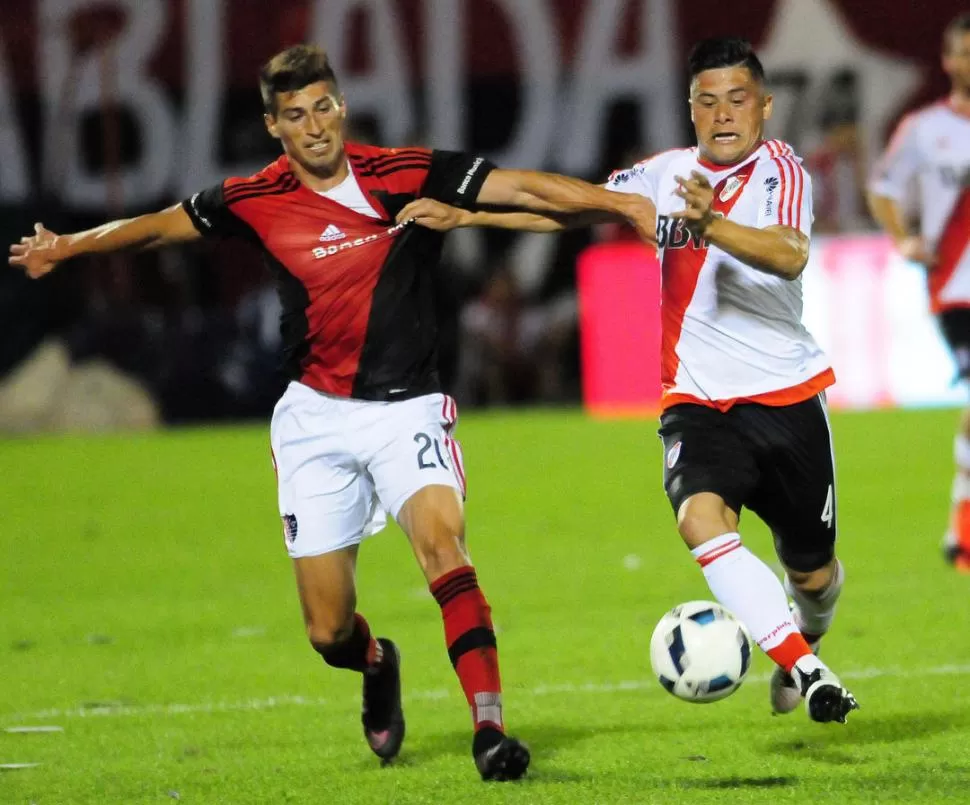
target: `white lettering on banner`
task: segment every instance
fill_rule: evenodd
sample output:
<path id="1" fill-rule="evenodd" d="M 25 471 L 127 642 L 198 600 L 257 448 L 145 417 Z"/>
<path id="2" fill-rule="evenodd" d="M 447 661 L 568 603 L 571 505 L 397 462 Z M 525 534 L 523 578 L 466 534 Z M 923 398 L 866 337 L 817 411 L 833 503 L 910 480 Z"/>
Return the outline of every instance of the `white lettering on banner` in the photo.
<path id="1" fill-rule="evenodd" d="M 28 164 L 26 149 L 24 144 L 8 77 L 4 50 L 0 41 L 0 202 L 11 203 L 21 203 L 29 197 L 30 190 L 27 169 Z"/>
<path id="2" fill-rule="evenodd" d="M 559 65 L 560 61 L 556 31 L 546 4 L 513 0 L 496 0 L 510 18 L 511 30 L 517 34 L 517 56 L 523 72 L 521 84 L 523 94 L 518 124 L 512 140 L 501 152 L 491 155 L 496 163 L 507 168 L 537 168 L 548 161 L 557 122 Z M 589 144 L 590 150 L 598 153 L 598 149 Z"/>
<path id="3" fill-rule="evenodd" d="M 177 168 L 173 177 L 176 196 L 186 197 L 200 187 L 213 185 L 228 175 L 251 175 L 264 167 L 262 162 L 243 164 L 222 164 L 218 156 L 223 136 L 220 126 L 225 90 L 224 38 L 227 27 L 226 14 L 226 0 L 185 0 L 185 30 L 192 33 L 185 44 L 185 111 L 181 129 L 183 146 L 178 152 Z M 249 125 L 263 128 L 262 119 L 254 119 Z M 255 92 L 255 77 L 252 85 Z"/>
<path id="4" fill-rule="evenodd" d="M 401 37 L 407 28 L 397 12 L 395 4 L 389 0 L 314 0 L 309 40 L 326 47 L 343 92 L 347 96 L 349 115 L 354 116 L 371 116 L 379 122 L 380 139 L 393 144 L 401 144 L 405 138 L 414 134 L 414 112 L 412 107 L 410 67 Z M 353 74 L 350 69 L 349 32 L 352 13 L 358 9 L 367 13 L 367 27 L 371 34 L 369 58 L 372 69 L 367 75 Z"/>
<path id="5" fill-rule="evenodd" d="M 426 130 L 429 143 L 445 149 L 464 150 L 466 141 L 463 127 L 464 105 L 462 96 L 466 78 L 464 53 L 465 27 L 465 0 L 427 0 L 424 17 L 427 26 L 424 41 L 424 48 L 427 89 L 427 113 Z"/>
<path id="6" fill-rule="evenodd" d="M 224 59 L 229 0 L 184 0 L 185 102 L 179 118 L 159 83 L 150 74 L 149 64 L 169 23 L 165 0 L 36 0 L 39 11 L 38 71 L 43 105 L 43 183 L 74 208 L 105 208 L 111 183 L 118 180 L 123 206 L 148 205 L 188 194 L 229 174 L 248 175 L 260 166 L 221 164 L 218 155 L 225 132 L 220 123 L 226 81 Z M 672 68 L 666 59 L 674 36 L 668 0 L 644 0 L 643 15 L 650 14 L 649 45 L 634 59 L 620 62 L 613 56 L 622 0 L 589 1 L 579 36 L 581 45 L 571 68 L 575 79 L 564 88 L 555 11 L 551 4 L 494 0 L 514 34 L 512 58 L 521 74 L 521 105 L 510 113 L 513 129 L 506 146 L 491 156 L 502 166 L 535 168 L 552 165 L 587 176 L 599 166 L 605 105 L 630 94 L 643 100 L 645 125 L 651 144 L 660 147 L 675 143 L 679 106 L 658 87 L 669 85 Z M 428 22 L 421 33 L 408 30 L 393 0 L 313 0 L 309 38 L 327 45 L 354 117 L 374 117 L 384 141 L 397 144 L 421 131 L 435 148 L 468 148 L 466 83 L 467 53 L 466 21 L 473 0 L 424 0 L 420 16 Z M 120 106 L 134 119 L 139 141 L 133 164 L 126 164 L 117 179 L 85 164 L 79 124 L 87 115 L 96 114 L 108 103 Z M 0 198 L 22 198 L 30 186 L 22 136 L 0 65 L 0 155 Z M 82 13 L 97 7 L 119 10 L 126 22 L 118 35 L 82 53 L 74 53 L 70 24 Z M 419 38 L 426 62 L 426 119 L 417 119 L 405 37 Z M 369 72 L 350 73 L 350 24 L 358 10 L 367 16 Z M 559 102 L 567 88 L 572 110 L 565 121 L 558 117 Z M 556 158 L 557 138 L 568 147 L 563 159 Z"/>
<path id="7" fill-rule="evenodd" d="M 115 7 L 124 14 L 125 26 L 116 38 L 81 55 L 73 51 L 70 23 L 77 13 L 95 5 L 91 0 L 40 0 L 41 57 L 39 67 L 44 106 L 44 178 L 46 186 L 71 207 L 104 207 L 108 200 L 108 181 L 104 173 L 94 173 L 84 164 L 80 139 L 80 123 L 86 113 L 102 109 L 106 103 L 121 105 L 134 119 L 140 137 L 136 164 L 124 166 L 120 176 L 121 202 L 132 207 L 157 201 L 169 187 L 175 144 L 175 116 L 159 82 L 150 76 L 148 64 L 167 26 L 166 5 L 160 0 L 106 0 L 96 5 Z"/>
<path id="8" fill-rule="evenodd" d="M 566 117 L 561 123 L 557 165 L 563 172 L 587 175 L 598 168 L 599 148 L 610 105 L 623 98 L 636 97 L 640 103 L 642 134 L 650 151 L 655 152 L 676 145 L 681 135 L 681 118 L 687 102 L 678 98 L 682 83 L 675 78 L 682 69 L 675 51 L 676 31 L 671 0 L 642 0 L 640 22 L 641 51 L 627 60 L 617 56 L 615 45 L 627 4 L 625 0 L 597 0 L 588 4 L 582 28 L 582 39 L 565 105 Z"/>

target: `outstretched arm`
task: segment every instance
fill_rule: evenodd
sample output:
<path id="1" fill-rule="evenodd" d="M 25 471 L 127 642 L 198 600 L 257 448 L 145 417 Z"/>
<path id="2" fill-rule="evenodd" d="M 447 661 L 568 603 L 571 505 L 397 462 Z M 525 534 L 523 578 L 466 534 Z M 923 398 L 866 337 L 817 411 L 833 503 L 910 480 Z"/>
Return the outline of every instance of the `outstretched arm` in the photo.
<path id="1" fill-rule="evenodd" d="M 127 250 L 141 250 L 194 240 L 202 236 L 182 206 L 178 204 L 159 212 L 144 215 L 133 218 L 113 221 L 83 232 L 61 235 L 46 229 L 41 223 L 35 224 L 33 235 L 21 238 L 20 243 L 10 245 L 8 264 L 23 269 L 28 276 L 35 279 L 44 276 L 64 261 L 82 255 L 103 254 Z"/>
<path id="2" fill-rule="evenodd" d="M 406 205 L 396 216 L 397 223 L 412 221 L 421 226 L 438 231 L 449 231 L 453 229 L 467 227 L 486 227 L 544 233 L 555 232 L 603 223 L 620 222 L 624 220 L 621 216 L 602 212 L 591 212 L 568 214 L 545 214 L 496 210 L 478 210 L 474 211 L 458 208 L 430 198 L 421 198 Z"/>
<path id="3" fill-rule="evenodd" d="M 484 182 L 476 200 L 477 204 L 522 209 L 560 221 L 559 216 L 589 215 L 606 216 L 606 220 L 624 219 L 630 222 L 645 241 L 652 241 L 655 237 L 655 208 L 652 202 L 638 194 L 614 192 L 575 178 L 544 172 L 495 169 L 490 172 Z M 552 226 L 530 219 L 521 219 L 517 222 L 544 227 Z M 556 231 L 561 227 L 543 228 L 532 231 Z"/>

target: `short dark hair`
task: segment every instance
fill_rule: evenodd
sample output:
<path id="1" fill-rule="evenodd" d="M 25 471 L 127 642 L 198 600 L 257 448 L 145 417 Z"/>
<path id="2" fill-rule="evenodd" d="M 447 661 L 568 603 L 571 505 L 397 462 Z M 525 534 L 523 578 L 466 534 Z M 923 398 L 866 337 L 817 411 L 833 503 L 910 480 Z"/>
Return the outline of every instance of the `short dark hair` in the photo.
<path id="1" fill-rule="evenodd" d="M 273 116 L 277 110 L 277 93 L 296 91 L 310 84 L 322 81 L 330 82 L 336 87 L 337 81 L 326 51 L 322 48 L 314 45 L 301 44 L 287 48 L 274 56 L 260 69 L 259 78 L 260 91 L 265 111 Z"/>
<path id="2" fill-rule="evenodd" d="M 950 42 L 953 36 L 961 34 L 970 33 L 970 11 L 961 14 L 954 18 L 946 27 L 944 31 L 943 43 L 944 51 L 948 51 L 950 46 Z"/>
<path id="3" fill-rule="evenodd" d="M 701 72 L 712 69 L 738 66 L 747 68 L 756 80 L 763 83 L 765 77 L 764 68 L 749 42 L 740 38 L 722 37 L 703 40 L 694 46 L 690 53 L 688 61 L 689 69 L 689 77 L 691 81 Z"/>

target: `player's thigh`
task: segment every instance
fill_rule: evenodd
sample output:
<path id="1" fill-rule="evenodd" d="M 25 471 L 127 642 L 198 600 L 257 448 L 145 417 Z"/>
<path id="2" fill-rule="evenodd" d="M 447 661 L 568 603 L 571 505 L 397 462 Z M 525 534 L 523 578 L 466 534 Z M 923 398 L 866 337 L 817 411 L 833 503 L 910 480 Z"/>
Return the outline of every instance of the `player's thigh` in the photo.
<path id="1" fill-rule="evenodd" d="M 970 380 L 970 309 L 959 308 L 941 312 L 938 320 L 941 331 L 948 345 L 955 363 L 958 377 L 963 380 Z"/>
<path id="2" fill-rule="evenodd" d="M 721 499 L 738 516 L 758 480 L 757 467 L 752 455 L 752 447 L 736 429 L 734 414 L 730 411 L 724 413 L 696 404 L 681 404 L 670 408 L 662 414 L 659 433 L 663 443 L 664 453 L 663 478 L 664 488 L 675 513 L 679 518 L 684 502 L 701 493 L 711 493 Z"/>
<path id="3" fill-rule="evenodd" d="M 453 399 L 439 393 L 392 404 L 382 418 L 380 430 L 374 434 L 384 434 L 368 460 L 367 467 L 382 505 L 397 520 L 406 502 L 422 489 L 433 486 L 448 487 L 455 492 L 454 500 L 463 501 L 466 490 L 465 475 L 461 446 L 455 437 L 457 408 Z"/>
<path id="4" fill-rule="evenodd" d="M 779 558 L 787 568 L 804 573 L 818 570 L 833 560 L 837 535 L 837 505 L 833 445 L 823 394 L 801 403 L 772 410 L 758 425 L 772 447 L 763 458 L 760 483 L 749 506 L 771 529 Z"/>
<path id="5" fill-rule="evenodd" d="M 285 545 L 290 557 L 294 559 L 325 554 L 359 544 L 362 538 L 380 529 L 384 525 L 383 512 L 378 506 L 372 478 L 345 448 L 346 436 L 333 425 L 334 417 L 327 416 L 325 408 L 299 404 L 288 406 L 278 405 L 271 426 L 271 438 L 277 478 L 279 512 L 282 520 Z"/>

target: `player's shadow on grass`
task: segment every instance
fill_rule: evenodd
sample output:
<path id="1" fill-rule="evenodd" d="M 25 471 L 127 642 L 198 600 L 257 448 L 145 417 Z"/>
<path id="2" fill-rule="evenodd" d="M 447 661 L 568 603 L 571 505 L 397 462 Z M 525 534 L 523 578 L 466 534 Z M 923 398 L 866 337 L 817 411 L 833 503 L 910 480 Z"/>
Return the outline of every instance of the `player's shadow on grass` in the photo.
<path id="1" fill-rule="evenodd" d="M 533 767 L 571 745 L 606 735 L 639 739 L 652 731 L 648 726 L 614 725 L 610 727 L 580 728 L 559 725 L 539 724 L 530 726 L 524 725 L 513 733 L 529 746 L 533 756 Z M 395 761 L 395 765 L 408 766 L 418 766 L 442 757 L 471 758 L 470 732 L 462 730 L 423 736 L 405 744 L 401 757 Z M 560 775 L 556 772 L 545 772 L 531 767 L 530 779 L 559 782 L 590 780 L 593 776 L 573 773 Z"/>
<path id="2" fill-rule="evenodd" d="M 855 715 L 845 727 L 830 726 L 810 734 L 804 734 L 769 744 L 768 749 L 783 755 L 800 755 L 824 762 L 853 762 L 846 755 L 832 751 L 835 746 L 858 746 L 882 743 L 897 743 L 903 741 L 918 741 L 927 737 L 952 731 L 965 731 L 970 729 L 970 715 L 964 712 L 938 713 L 901 713 L 868 717 L 864 714 Z"/>
<path id="3" fill-rule="evenodd" d="M 798 778 L 791 776 L 765 776 L 763 777 L 735 777 L 679 780 L 676 784 L 678 788 L 693 789 L 724 790 L 751 789 L 773 789 L 793 786 L 798 783 Z"/>

